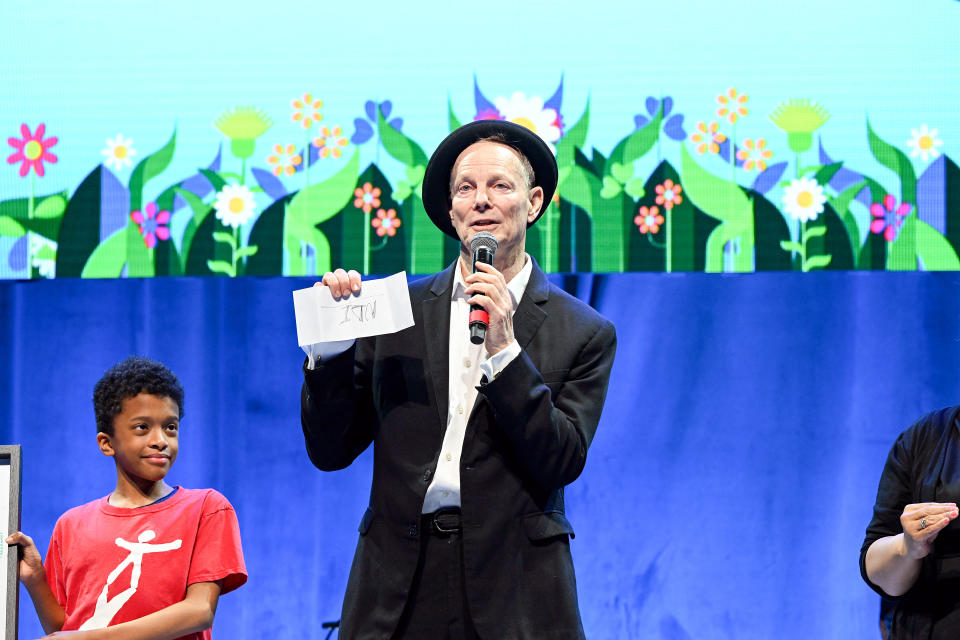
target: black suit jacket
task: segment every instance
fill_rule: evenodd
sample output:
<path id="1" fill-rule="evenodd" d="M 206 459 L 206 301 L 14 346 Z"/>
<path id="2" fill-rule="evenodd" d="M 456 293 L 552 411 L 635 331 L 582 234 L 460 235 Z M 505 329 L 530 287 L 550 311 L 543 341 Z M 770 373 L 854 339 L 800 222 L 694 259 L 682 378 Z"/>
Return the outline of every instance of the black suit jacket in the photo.
<path id="1" fill-rule="evenodd" d="M 471 616 L 481 637 L 501 640 L 534 638 L 583 639 L 569 539 L 575 534 L 565 515 L 563 489 L 580 475 L 602 410 L 616 345 L 615 327 L 590 307 L 551 284 L 536 264 L 512 322 L 522 352 L 495 379 L 481 385 L 466 429 L 460 471 L 466 589 Z M 432 479 L 445 431 L 448 402 L 448 337 L 454 264 L 439 274 L 412 282 L 409 288 L 415 325 L 401 332 L 359 340 L 353 348 L 305 373 L 301 399 L 302 426 L 310 459 L 321 470 L 343 469 L 373 442 L 374 460 L 370 502 L 359 526 L 360 536 L 345 595 L 340 636 L 346 640 L 389 639 L 395 630 L 412 583 L 420 548 L 418 527 L 425 492 Z"/>

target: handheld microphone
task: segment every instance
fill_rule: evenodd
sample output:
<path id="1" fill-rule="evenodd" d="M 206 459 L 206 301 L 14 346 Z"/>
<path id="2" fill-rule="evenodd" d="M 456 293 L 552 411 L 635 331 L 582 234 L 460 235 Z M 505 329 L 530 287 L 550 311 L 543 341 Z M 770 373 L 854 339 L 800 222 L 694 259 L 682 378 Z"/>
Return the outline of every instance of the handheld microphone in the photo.
<path id="1" fill-rule="evenodd" d="M 472 238 L 470 243 L 473 259 L 472 269 L 474 274 L 478 271 L 476 263 L 481 262 L 492 264 L 494 254 L 498 246 L 498 241 L 492 234 L 486 231 L 481 231 Z M 472 344 L 482 344 L 485 340 L 486 331 L 488 327 L 489 317 L 487 312 L 483 307 L 471 304 L 469 316 L 470 339 Z"/>

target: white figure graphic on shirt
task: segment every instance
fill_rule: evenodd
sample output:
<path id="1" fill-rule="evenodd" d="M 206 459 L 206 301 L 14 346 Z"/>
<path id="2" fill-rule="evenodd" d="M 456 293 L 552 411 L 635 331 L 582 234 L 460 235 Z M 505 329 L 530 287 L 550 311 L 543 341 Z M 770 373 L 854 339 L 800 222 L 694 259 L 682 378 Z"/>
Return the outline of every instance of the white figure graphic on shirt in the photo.
<path id="1" fill-rule="evenodd" d="M 95 610 L 92 616 L 80 626 L 78 630 L 89 630 L 106 628 L 116 614 L 123 606 L 137 591 L 142 565 L 143 556 L 148 553 L 162 552 L 180 548 L 183 540 L 176 540 L 168 543 L 152 544 L 148 543 L 157 536 L 153 530 L 145 530 L 138 535 L 137 542 L 130 542 L 120 538 L 116 538 L 115 543 L 122 548 L 127 549 L 130 553 L 108 576 L 106 584 L 98 597 Z M 130 587 L 108 600 L 108 589 L 127 566 L 132 564 Z"/>

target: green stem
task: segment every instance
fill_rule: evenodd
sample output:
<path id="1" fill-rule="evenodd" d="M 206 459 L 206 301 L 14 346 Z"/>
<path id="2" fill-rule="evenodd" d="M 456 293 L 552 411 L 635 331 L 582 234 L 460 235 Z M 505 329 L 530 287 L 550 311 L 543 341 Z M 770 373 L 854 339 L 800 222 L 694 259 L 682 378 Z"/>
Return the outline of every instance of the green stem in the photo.
<path id="1" fill-rule="evenodd" d="M 806 245 L 807 241 L 806 233 L 807 229 L 807 222 L 802 220 L 800 233 L 801 243 L 801 250 L 800 254 L 801 258 L 801 268 L 802 272 L 808 272 L 807 257 L 807 249 Z"/>
<path id="2" fill-rule="evenodd" d="M 381 250 L 386 248 L 388 239 L 386 235 L 381 237 L 381 241 L 376 245 L 371 247 L 370 251 L 373 252 Z"/>
<path id="3" fill-rule="evenodd" d="M 661 249 L 665 248 L 665 245 L 658 242 L 653 239 L 653 234 L 648 232 L 648 233 L 644 234 L 647 238 L 650 244 L 655 247 Z"/>
<path id="4" fill-rule="evenodd" d="M 672 239 L 672 208 L 665 211 L 666 223 L 666 272 L 668 273 L 672 272 L 672 248 L 673 244 Z"/>
<path id="5" fill-rule="evenodd" d="M 232 253 L 231 257 L 234 277 L 237 275 L 237 265 L 238 261 L 237 256 L 237 249 L 239 245 L 239 225 L 233 228 L 234 243 L 231 247 Z"/>
<path id="6" fill-rule="evenodd" d="M 28 224 L 27 229 L 27 279 L 34 279 L 33 259 L 32 233 Z M 34 173 L 31 173 L 30 184 L 30 194 L 28 204 L 27 218 L 28 222 L 32 220 L 35 208 L 35 181 L 36 177 Z"/>
<path id="7" fill-rule="evenodd" d="M 371 254 L 370 231 L 371 225 L 367 214 L 361 209 L 359 209 L 362 227 L 363 251 L 363 276 L 369 275 L 370 269 L 370 252 Z"/>
<path id="8" fill-rule="evenodd" d="M 244 186 L 245 182 L 246 164 L 246 158 L 241 158 L 241 169 L 240 178 L 239 182 L 240 186 Z"/>

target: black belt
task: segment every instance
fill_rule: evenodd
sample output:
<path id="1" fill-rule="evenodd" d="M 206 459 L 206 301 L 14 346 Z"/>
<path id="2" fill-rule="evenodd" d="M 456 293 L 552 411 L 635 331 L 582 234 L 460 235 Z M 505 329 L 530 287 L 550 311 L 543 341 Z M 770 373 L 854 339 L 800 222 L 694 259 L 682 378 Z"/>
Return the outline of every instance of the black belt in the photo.
<path id="1" fill-rule="evenodd" d="M 456 507 L 449 507 L 440 509 L 432 513 L 422 514 L 422 528 L 423 533 L 433 535 L 446 536 L 462 532 L 461 509 Z"/>

